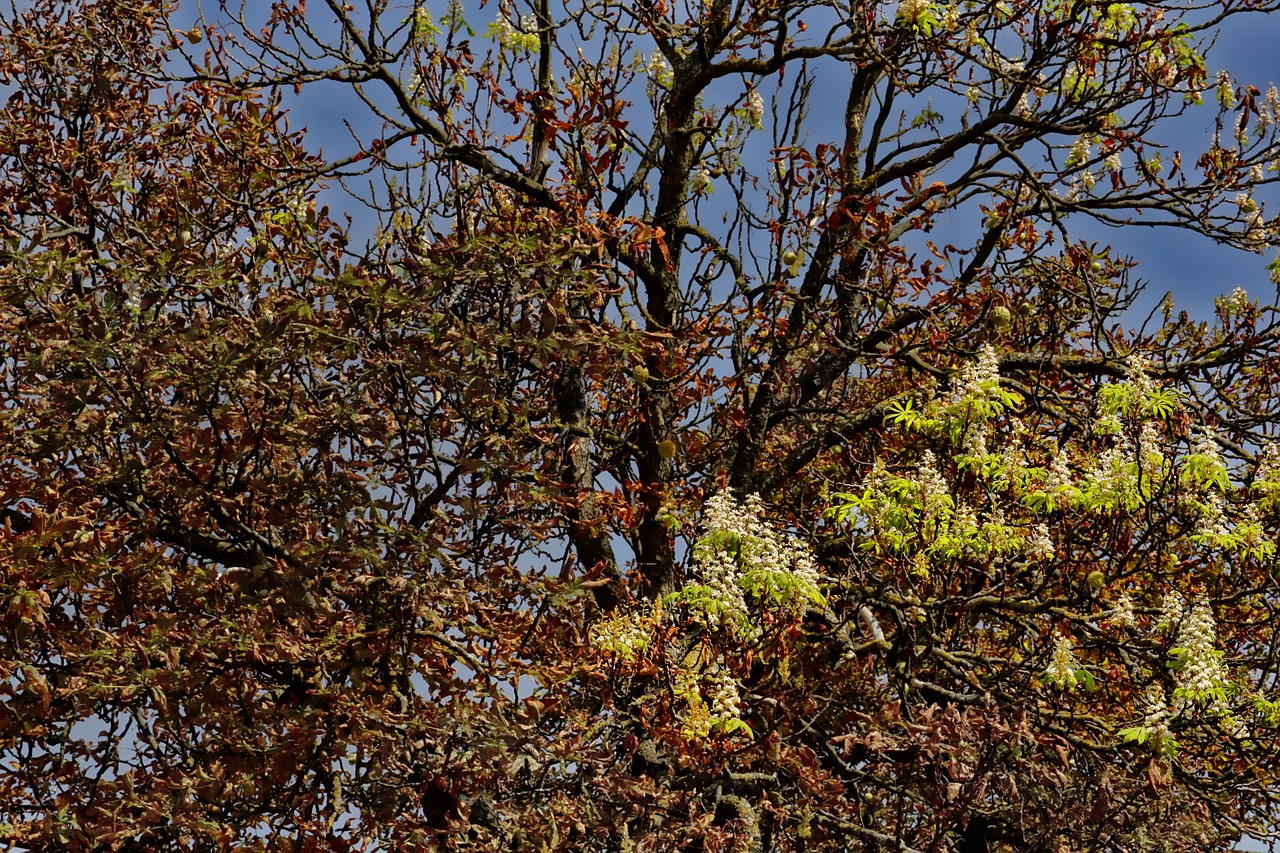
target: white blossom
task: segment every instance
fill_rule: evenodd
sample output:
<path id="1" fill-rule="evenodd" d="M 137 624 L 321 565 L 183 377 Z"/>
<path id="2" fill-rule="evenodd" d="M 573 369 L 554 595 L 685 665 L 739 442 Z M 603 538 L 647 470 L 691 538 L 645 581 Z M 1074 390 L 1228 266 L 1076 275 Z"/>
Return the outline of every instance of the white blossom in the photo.
<path id="1" fill-rule="evenodd" d="M 708 589 L 710 598 L 715 604 L 714 608 L 703 608 L 695 610 L 695 617 L 709 627 L 718 627 L 724 625 L 749 625 L 747 618 L 748 610 L 744 593 L 739 583 L 741 573 L 736 560 L 728 553 L 719 549 L 712 549 L 697 558 L 699 573 L 703 583 Z M 748 628 L 747 633 L 752 633 Z"/>
<path id="2" fill-rule="evenodd" d="M 974 456 L 986 456 L 989 452 L 987 442 L 989 430 L 986 421 L 979 421 L 971 426 L 964 437 L 964 452 Z"/>
<path id="3" fill-rule="evenodd" d="M 1139 486 L 1136 476 L 1135 466 L 1130 463 L 1134 456 L 1132 448 L 1127 439 L 1122 439 L 1101 454 L 1087 475 L 1089 482 L 1100 491 L 1120 500 L 1135 493 Z"/>
<path id="4" fill-rule="evenodd" d="M 1247 310 L 1251 303 L 1247 293 L 1242 287 L 1236 286 L 1228 296 L 1219 297 L 1215 299 L 1215 306 L 1224 313 L 1230 315 L 1238 315 Z"/>
<path id="5" fill-rule="evenodd" d="M 674 686 L 676 695 L 685 699 L 686 707 L 682 715 L 685 736 L 703 738 L 709 736 L 713 729 L 740 720 L 742 711 L 740 691 L 737 682 L 722 656 L 718 656 L 711 665 L 703 668 L 700 653 L 691 653 L 685 660 L 683 665 L 675 668 Z M 709 704 L 703 697 L 704 691 Z"/>
<path id="6" fill-rule="evenodd" d="M 1153 396 L 1157 389 L 1150 376 L 1151 367 L 1149 362 L 1143 355 L 1135 353 L 1129 356 L 1126 367 L 1128 382 L 1134 389 L 1139 400 L 1145 402 Z"/>
<path id="7" fill-rule="evenodd" d="M 908 23 L 913 23 L 917 21 L 920 15 L 928 9 L 930 5 L 930 0 L 901 0 L 898 6 L 897 13 L 898 19 Z"/>
<path id="8" fill-rule="evenodd" d="M 1050 493 L 1071 488 L 1074 486 L 1074 480 L 1068 466 L 1067 455 L 1064 449 L 1059 449 L 1052 462 L 1048 471 L 1045 487 Z"/>
<path id="9" fill-rule="evenodd" d="M 710 170 L 703 164 L 700 164 L 690 175 L 690 187 L 693 192 L 698 194 L 705 193 L 710 190 L 712 178 Z"/>
<path id="10" fill-rule="evenodd" d="M 1087 137 L 1081 135 L 1073 144 L 1066 160 L 1066 167 L 1073 168 L 1081 166 L 1088 162 L 1091 157 L 1091 145 Z"/>
<path id="11" fill-rule="evenodd" d="M 1145 421 L 1139 433 L 1138 444 L 1139 464 L 1141 473 L 1149 479 L 1155 478 L 1163 469 L 1165 462 L 1165 458 L 1162 447 L 1164 440 L 1155 421 Z"/>
<path id="12" fill-rule="evenodd" d="M 1208 428 L 1198 430 L 1197 438 L 1192 450 L 1193 454 L 1204 456 L 1218 464 L 1224 464 L 1218 444 Z"/>
<path id="13" fill-rule="evenodd" d="M 1075 673 L 1079 666 L 1074 654 L 1071 640 L 1060 632 L 1055 632 L 1053 650 L 1050 663 L 1043 675 L 1044 681 L 1058 690 L 1075 690 L 1077 679 Z"/>
<path id="14" fill-rule="evenodd" d="M 1254 483 L 1275 483 L 1280 484 L 1280 444 L 1273 442 L 1267 444 L 1258 455 L 1257 467 L 1254 476 Z"/>
<path id="15" fill-rule="evenodd" d="M 1219 447 L 1210 430 L 1206 428 L 1198 431 L 1198 435 L 1192 445 L 1189 460 L 1193 464 L 1194 475 L 1203 480 L 1213 481 L 1225 475 L 1226 466 Z"/>
<path id="16" fill-rule="evenodd" d="M 770 599 L 783 606 L 799 606 L 807 600 L 821 600 L 818 588 L 820 578 L 811 553 L 803 542 L 778 534 L 762 521 L 764 506 L 759 496 L 753 494 L 740 504 L 726 492 L 721 492 L 708 500 L 704 509 L 705 536 L 694 546 L 693 557 L 702 590 L 700 597 L 691 600 L 696 618 L 709 627 L 726 627 L 749 636 L 758 632 L 749 619 L 748 593 Z"/>
<path id="17" fill-rule="evenodd" d="M 1227 523 L 1224 496 L 1214 488 L 1205 496 L 1203 506 L 1197 527 L 1198 535 L 1207 537 L 1211 540 L 1231 536 L 1231 530 Z"/>
<path id="18" fill-rule="evenodd" d="M 1176 77 L 1176 68 L 1169 60 L 1161 48 L 1154 45 L 1147 53 L 1145 64 L 1145 69 L 1149 75 L 1162 84 L 1167 85 L 1173 82 Z"/>
<path id="19" fill-rule="evenodd" d="M 1001 465 L 1004 476 L 1011 482 L 1019 482 L 1025 470 L 1025 458 L 1023 449 L 1019 442 L 1011 438 L 1002 442 L 1000 451 Z M 1015 420 L 1009 431 L 1010 436 L 1016 436 L 1022 432 Z"/>
<path id="20" fill-rule="evenodd" d="M 1175 675 L 1180 695 L 1175 707 L 1180 713 L 1189 700 L 1196 704 L 1219 705 L 1222 691 L 1228 682 L 1221 658 L 1222 654 L 1217 648 L 1216 624 L 1207 600 L 1201 599 L 1192 607 L 1177 636 L 1176 647 L 1180 650 L 1181 658 Z"/>
<path id="21" fill-rule="evenodd" d="M 999 393 L 999 358 L 994 348 L 988 343 L 980 348 L 976 361 L 966 363 L 959 372 L 952 396 L 953 402 L 982 401 L 990 400 Z"/>
<path id="22" fill-rule="evenodd" d="M 1244 239 L 1246 243 L 1252 250 L 1260 252 L 1273 242 L 1275 234 L 1275 228 L 1267 222 L 1261 209 L 1253 209 L 1246 214 Z"/>
<path id="23" fill-rule="evenodd" d="M 1127 628 L 1136 626 L 1134 606 L 1130 595 L 1126 592 L 1122 592 L 1118 597 L 1110 618 L 1110 622 L 1117 627 Z"/>
<path id="24" fill-rule="evenodd" d="M 987 515 L 987 519 L 983 526 L 983 528 L 987 535 L 987 540 L 993 549 L 1000 550 L 1002 535 L 1006 527 L 1006 518 L 1002 507 L 996 505 L 991 508 Z"/>
<path id="25" fill-rule="evenodd" d="M 741 713 L 741 698 L 736 680 L 727 668 L 719 662 L 705 674 L 709 689 L 711 721 L 713 725 L 738 719 Z"/>
<path id="26" fill-rule="evenodd" d="M 496 39 L 504 45 L 508 43 L 513 32 L 513 27 L 509 18 L 504 14 L 500 14 L 495 21 L 491 28 L 491 32 Z"/>
<path id="27" fill-rule="evenodd" d="M 764 112 L 764 104 L 763 99 L 759 92 L 753 89 L 749 93 L 746 100 L 745 109 L 749 121 L 752 126 L 758 128 L 762 128 L 762 120 Z"/>
<path id="28" fill-rule="evenodd" d="M 646 69 L 652 85 L 660 89 L 667 89 L 673 81 L 672 70 L 664 55 L 659 51 L 655 50 L 649 58 Z"/>
<path id="29" fill-rule="evenodd" d="M 1041 522 L 1037 524 L 1027 542 L 1026 554 L 1028 558 L 1035 560 L 1049 560 L 1055 556 L 1056 550 L 1047 523 Z"/>
<path id="30" fill-rule="evenodd" d="M 1157 626 L 1166 631 L 1172 630 L 1180 624 L 1185 608 L 1185 602 L 1181 595 L 1174 591 L 1169 591 L 1164 594 L 1161 601 L 1161 609 L 1157 622 Z"/>
<path id="31" fill-rule="evenodd" d="M 1271 84 L 1265 94 L 1263 103 L 1259 111 L 1259 123 L 1262 128 L 1266 128 L 1280 120 L 1280 93 L 1275 84 Z"/>
<path id="32" fill-rule="evenodd" d="M 306 222 L 310 213 L 310 203 L 303 192 L 295 192 L 286 199 L 282 206 L 282 212 L 294 221 L 301 224 Z"/>
<path id="33" fill-rule="evenodd" d="M 998 71 L 1007 76 L 1015 77 L 1022 74 L 1026 68 L 1024 62 L 1020 59 L 1009 60 L 997 53 L 994 57 L 994 63 Z"/>
<path id="34" fill-rule="evenodd" d="M 1169 715 L 1167 702 L 1163 689 L 1160 685 L 1153 685 L 1149 688 L 1145 708 L 1145 713 L 1142 726 L 1148 731 L 1147 737 L 1153 748 L 1159 751 L 1167 740 L 1171 738 L 1171 732 L 1168 725 L 1168 719 Z"/>
<path id="35" fill-rule="evenodd" d="M 917 475 L 916 482 L 919 487 L 919 499 L 927 515 L 931 515 L 935 513 L 941 499 L 949 495 L 949 487 L 945 479 L 939 471 L 934 454 L 929 450 L 925 450 L 921 455 L 917 468 Z"/>
<path id="36" fill-rule="evenodd" d="M 965 540 L 970 539 L 979 528 L 977 514 L 972 505 L 966 502 L 960 502 L 956 509 L 951 522 L 955 534 Z"/>
<path id="37" fill-rule="evenodd" d="M 1232 532 L 1238 538 L 1239 546 L 1247 551 L 1255 551 L 1265 547 L 1266 541 L 1263 537 L 1263 529 L 1257 506 L 1253 504 L 1247 504 L 1241 512 L 1239 523 Z"/>
<path id="38" fill-rule="evenodd" d="M 1219 101 L 1228 108 L 1235 106 L 1235 94 L 1231 78 L 1229 72 L 1224 69 L 1219 71 L 1216 80 L 1216 93 Z"/>

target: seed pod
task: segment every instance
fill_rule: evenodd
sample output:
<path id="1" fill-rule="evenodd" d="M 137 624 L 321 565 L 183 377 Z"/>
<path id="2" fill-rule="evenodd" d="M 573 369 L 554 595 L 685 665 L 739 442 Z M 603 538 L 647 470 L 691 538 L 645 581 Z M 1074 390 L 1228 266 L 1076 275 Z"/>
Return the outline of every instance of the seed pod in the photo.
<path id="1" fill-rule="evenodd" d="M 991 309 L 989 317 L 989 324 L 994 331 L 1001 332 L 1008 330 L 1011 324 L 1012 313 L 1006 306 L 1000 305 L 996 305 Z"/>

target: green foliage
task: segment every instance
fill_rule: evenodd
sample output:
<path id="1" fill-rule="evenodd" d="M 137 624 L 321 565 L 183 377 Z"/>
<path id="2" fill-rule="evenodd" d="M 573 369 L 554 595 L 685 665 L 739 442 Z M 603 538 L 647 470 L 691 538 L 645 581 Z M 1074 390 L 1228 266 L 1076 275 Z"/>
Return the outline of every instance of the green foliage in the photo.
<path id="1" fill-rule="evenodd" d="M 924 0 L 906 0 L 898 4 L 897 17 L 899 25 L 907 27 L 913 32 L 926 38 L 931 37 L 940 25 L 939 14 L 939 7 Z"/>
<path id="2" fill-rule="evenodd" d="M 503 48 L 517 54 L 524 53 L 538 53 L 541 48 L 541 40 L 537 32 L 530 31 L 525 25 L 527 19 L 533 17 L 527 15 L 519 21 L 514 23 L 504 15 L 488 25 L 484 37 L 495 41 Z"/>
<path id="3" fill-rule="evenodd" d="M 436 37 L 443 34 L 426 8 L 416 8 L 413 14 L 405 21 L 410 25 L 414 41 L 421 46 L 426 47 L 435 44 Z"/>
<path id="4" fill-rule="evenodd" d="M 1119 730 L 1118 735 L 1124 743 L 1134 743 L 1141 745 L 1151 742 L 1152 746 L 1157 749 L 1158 753 L 1167 759 L 1174 759 L 1180 746 L 1177 740 L 1166 735 L 1154 737 L 1151 729 L 1145 726 L 1139 726 Z"/>

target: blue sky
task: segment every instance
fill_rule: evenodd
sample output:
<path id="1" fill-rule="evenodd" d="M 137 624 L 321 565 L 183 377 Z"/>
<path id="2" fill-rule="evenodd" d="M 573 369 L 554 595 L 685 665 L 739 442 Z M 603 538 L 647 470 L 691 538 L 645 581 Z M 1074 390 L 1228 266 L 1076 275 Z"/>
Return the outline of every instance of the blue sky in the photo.
<path id="1" fill-rule="evenodd" d="M 1264 267 L 1275 257 L 1276 248 L 1264 255 L 1232 250 L 1185 230 L 1130 228 L 1120 232 L 1098 232 L 1097 239 L 1108 242 L 1139 261 L 1138 275 L 1150 281 L 1148 296 L 1154 304 L 1167 290 L 1172 290 L 1179 306 L 1195 316 L 1205 316 L 1212 310 L 1214 296 L 1229 292 L 1236 286 L 1244 287 L 1253 297 L 1265 300 L 1275 292 Z M 1264 92 L 1271 82 L 1280 83 L 1280 14 L 1250 16 L 1230 21 L 1210 54 L 1210 77 L 1224 66 L 1242 83 L 1251 83 Z M 1187 147 L 1196 147 L 1213 134 L 1213 111 L 1209 107 L 1191 111 L 1176 125 L 1174 139 L 1185 139 Z M 1274 216 L 1278 212 L 1274 206 L 1280 199 L 1273 191 L 1267 215 Z"/>
<path id="2" fill-rule="evenodd" d="M 1178 307 L 1187 309 L 1195 316 L 1206 316 L 1212 309 L 1213 297 L 1240 286 L 1267 302 L 1274 291 L 1264 268 L 1276 251 L 1261 256 L 1218 246 L 1210 240 L 1182 230 L 1138 228 L 1108 229 L 1078 218 L 1072 224 L 1075 236 L 1110 245 L 1140 262 L 1136 275 L 1149 282 L 1147 306 L 1154 305 L 1168 289 L 1174 292 Z M 346 86 L 326 83 L 306 89 L 291 107 L 293 127 L 306 127 L 311 147 L 336 155 L 352 151 L 353 143 L 344 121 L 349 121 L 356 132 L 369 137 L 377 132 L 377 120 Z M 1226 66 L 1236 79 L 1264 90 L 1270 82 L 1280 82 L 1280 53 L 1273 47 L 1280 42 L 1280 16 L 1250 15 L 1230 22 L 1209 55 L 1210 76 Z M 1213 132 L 1214 109 L 1210 106 L 1192 110 L 1168 128 L 1168 140 L 1180 148 L 1199 149 Z M 484 43 L 484 30 L 499 15 L 495 2 L 479 9 L 475 2 L 466 2 L 466 18 L 478 34 L 477 42 Z M 357 213 L 335 190 L 325 199 L 338 213 L 345 208 Z M 312 4 L 313 17 L 319 21 L 325 13 L 322 3 Z M 184 19 L 195 12 L 195 6 L 186 3 L 179 16 Z M 367 216 L 358 220 L 357 233 L 370 223 Z M 438 14 L 444 7 L 443 0 L 429 7 Z M 845 87 L 847 80 L 832 81 L 837 90 Z M 1277 211 L 1274 200 L 1267 212 L 1272 217 Z M 208 8 L 210 22 L 217 21 Z"/>

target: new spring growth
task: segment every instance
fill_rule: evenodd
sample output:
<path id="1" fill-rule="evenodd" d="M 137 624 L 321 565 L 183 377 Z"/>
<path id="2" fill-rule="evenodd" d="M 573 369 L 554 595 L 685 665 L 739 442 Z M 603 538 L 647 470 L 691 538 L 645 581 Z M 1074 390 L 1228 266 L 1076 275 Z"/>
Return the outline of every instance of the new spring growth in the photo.
<path id="1" fill-rule="evenodd" d="M 1044 683 L 1060 691 L 1075 691 L 1079 680 L 1078 674 L 1079 664 L 1075 657 L 1071 640 L 1060 632 L 1055 632 L 1053 650 L 1049 665 L 1041 676 Z"/>
<path id="2" fill-rule="evenodd" d="M 1216 624 L 1208 600 L 1201 599 L 1193 606 L 1183 622 L 1177 636 L 1177 645 L 1173 650 L 1177 687 L 1174 692 L 1175 708 L 1180 712 L 1188 704 L 1220 708 L 1227 698 L 1228 679 L 1222 661 L 1224 653 L 1217 648 Z"/>
<path id="3" fill-rule="evenodd" d="M 819 578 L 809 549 L 802 541 L 780 534 L 763 522 L 763 501 L 755 494 L 740 504 L 728 492 L 721 492 L 707 501 L 704 511 L 704 535 L 694 544 L 693 557 L 696 580 L 685 585 L 673 598 L 689 607 L 695 618 L 712 628 L 725 627 L 744 637 L 754 637 L 758 631 L 749 601 L 793 609 L 807 604 L 820 604 L 825 600 L 818 588 Z"/>

